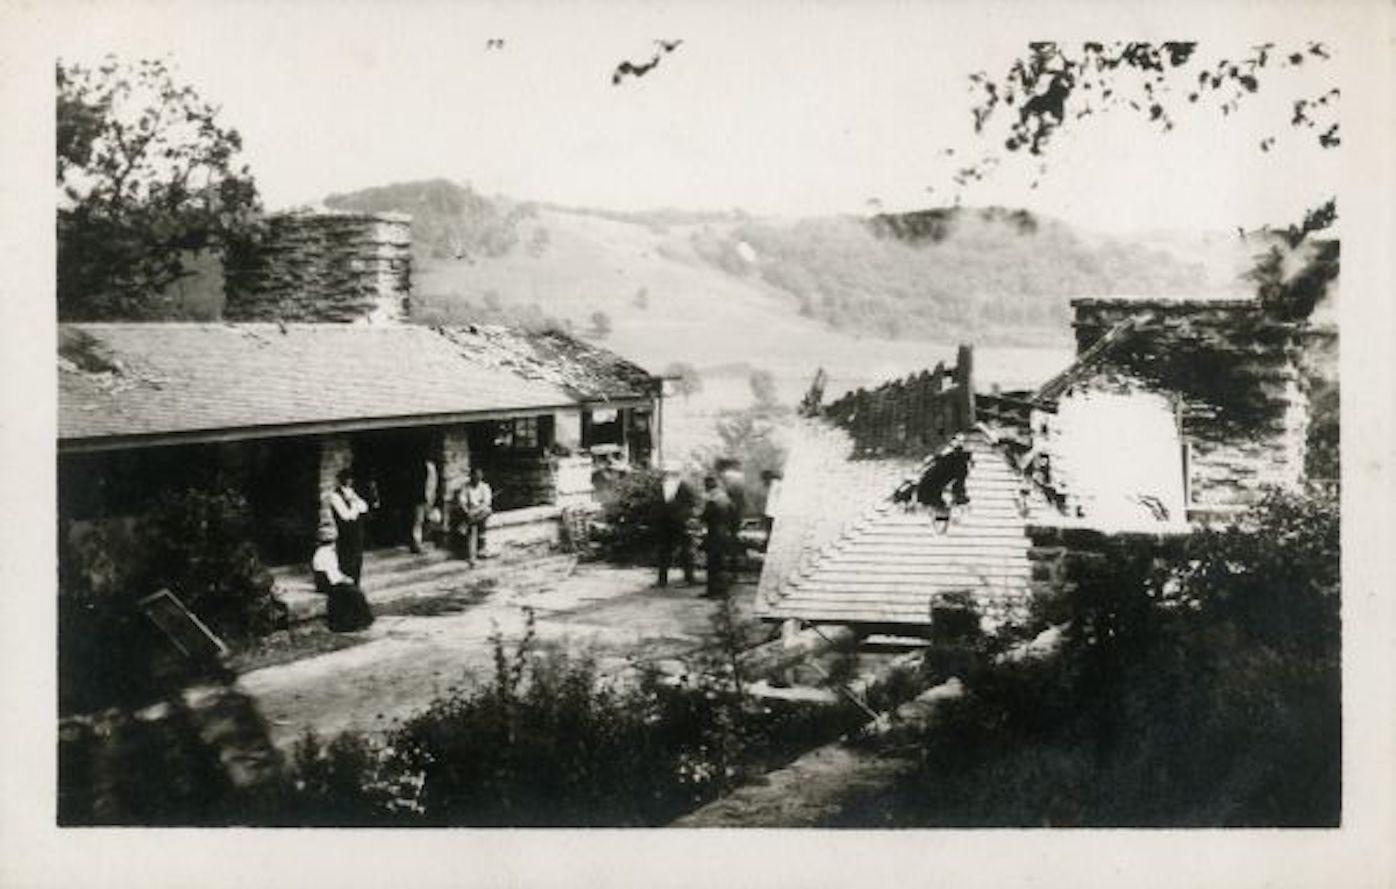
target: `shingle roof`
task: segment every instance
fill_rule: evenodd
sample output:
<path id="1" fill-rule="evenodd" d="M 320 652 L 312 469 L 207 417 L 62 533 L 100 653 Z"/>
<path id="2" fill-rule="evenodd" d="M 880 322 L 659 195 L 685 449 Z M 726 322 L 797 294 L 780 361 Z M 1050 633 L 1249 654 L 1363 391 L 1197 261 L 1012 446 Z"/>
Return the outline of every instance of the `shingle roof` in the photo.
<path id="1" fill-rule="evenodd" d="M 907 512 L 889 501 L 896 482 L 864 492 L 860 512 L 831 535 L 800 535 L 800 526 L 782 529 L 783 515 L 776 518 L 774 546 L 785 532 L 787 546 L 804 550 L 799 556 L 772 564 L 769 579 L 764 571 L 756 611 L 767 619 L 795 618 L 831 622 L 928 624 L 932 601 L 940 594 L 968 590 L 981 600 L 985 597 L 1019 598 L 1027 594 L 1030 572 L 1026 525 L 1051 509 L 1041 497 L 1030 493 L 1026 517 L 1018 510 L 1017 497 L 1023 481 L 1004 456 L 980 430 L 965 434 L 974 460 L 966 485 L 971 511 L 941 534 L 934 529 L 929 511 L 918 508 Z M 796 480 L 788 471 L 781 512 Z M 818 480 L 800 479 L 801 488 Z M 867 461 L 875 465 L 892 461 Z"/>
<path id="2" fill-rule="evenodd" d="M 577 370 L 583 361 L 599 368 L 620 367 L 616 374 L 645 374 L 642 370 L 605 351 L 567 340 L 574 357 L 553 359 L 542 347 L 534 350 L 531 365 L 514 356 L 523 346 L 502 347 L 498 344 L 527 342 L 527 336 L 487 329 L 442 330 L 410 325 L 366 326 L 341 324 L 211 323 L 61 324 L 59 350 L 59 435 L 60 441 L 289 426 L 430 415 L 482 413 L 551 408 L 576 403 L 582 392 L 622 399 L 637 394 L 635 388 Z"/>
<path id="3" fill-rule="evenodd" d="M 442 333 L 477 359 L 494 367 L 510 370 L 526 378 L 552 383 L 561 387 L 577 399 L 606 401 L 645 397 L 652 393 L 651 376 L 646 370 L 610 352 L 556 331 L 533 332 L 497 325 L 473 325 L 468 327 L 440 328 Z"/>

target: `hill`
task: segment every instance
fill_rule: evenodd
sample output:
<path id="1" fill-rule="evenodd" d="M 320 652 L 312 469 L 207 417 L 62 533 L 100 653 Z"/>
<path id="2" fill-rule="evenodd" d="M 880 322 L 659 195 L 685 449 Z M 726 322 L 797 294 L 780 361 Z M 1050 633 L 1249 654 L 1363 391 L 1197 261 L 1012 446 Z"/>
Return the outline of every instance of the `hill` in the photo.
<path id="1" fill-rule="evenodd" d="M 657 371 L 681 361 L 699 369 L 705 388 L 698 401 L 730 407 L 750 402 L 747 374 L 757 368 L 773 372 L 783 401 L 796 402 L 817 366 L 830 373 L 829 395 L 952 360 L 957 342 L 976 343 L 976 373 L 984 385 L 1032 386 L 1061 369 L 1073 352 L 1067 301 L 1076 295 L 1196 293 L 1217 288 L 1209 269 L 1169 252 L 1075 231 L 1062 222 L 1002 208 L 945 209 L 878 217 L 756 218 L 742 212 L 616 211 L 569 207 L 481 195 L 468 186 L 434 179 L 333 196 L 325 201 L 334 208 L 412 213 L 414 220 L 413 316 L 422 323 L 501 321 L 559 327 L 592 338 Z"/>
<path id="2" fill-rule="evenodd" d="M 1068 320 L 1067 302 L 1071 297 L 1127 293 L 1143 295 L 1193 295 L 1216 287 L 1203 263 L 1182 260 L 1165 249 L 1081 236 L 1064 223 L 1005 208 L 949 208 L 863 218 L 757 219 L 742 213 L 698 213 L 675 210 L 633 213 L 571 208 L 480 195 L 467 185 L 434 180 L 385 186 L 326 198 L 330 208 L 411 213 L 418 256 L 416 290 L 442 312 L 453 297 L 471 304 L 461 310 L 479 315 L 511 309 L 538 320 L 552 314 L 576 326 L 602 311 L 613 326 L 618 317 L 643 313 L 666 286 L 695 290 L 684 316 L 708 311 L 729 316 L 734 300 L 784 304 L 783 314 L 818 321 L 840 332 L 897 339 L 974 339 L 981 342 L 1020 342 L 1059 338 Z"/>

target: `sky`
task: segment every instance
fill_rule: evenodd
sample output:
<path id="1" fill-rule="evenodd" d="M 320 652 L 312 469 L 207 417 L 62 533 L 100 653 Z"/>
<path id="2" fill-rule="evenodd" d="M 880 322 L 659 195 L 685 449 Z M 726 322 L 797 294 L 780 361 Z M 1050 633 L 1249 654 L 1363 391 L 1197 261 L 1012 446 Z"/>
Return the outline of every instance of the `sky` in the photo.
<path id="1" fill-rule="evenodd" d="M 1024 17 L 1025 5 L 789 2 L 766 4 L 416 4 L 234 3 L 95 6 L 65 21 L 56 49 L 65 60 L 94 60 L 110 50 L 127 57 L 163 55 L 244 135 L 245 153 L 269 209 L 314 204 L 330 193 L 437 176 L 470 183 L 481 192 L 563 204 L 629 210 L 663 207 L 746 210 L 759 215 L 802 215 L 915 209 L 949 202 L 956 191 L 949 177 L 958 161 L 997 146 L 972 134 L 968 74 L 981 69 L 998 74 L 1029 39 L 1067 34 L 1111 38 L 1108 6 L 1059 6 L 1055 16 Z M 1108 234 L 1154 229 L 1225 230 L 1293 221 L 1335 191 L 1341 151 L 1322 151 L 1312 136 L 1287 127 L 1290 101 L 1338 85 L 1338 69 L 1308 67 L 1299 77 L 1272 76 L 1243 112 L 1225 121 L 1215 107 L 1180 115 L 1176 131 L 1165 135 L 1135 114 L 1091 118 L 1059 142 L 1037 190 L 1033 163 L 1005 163 L 993 177 L 960 193 L 964 204 L 1021 206 Z M 1251 13 L 1239 4 L 1192 18 L 1188 33 L 1157 35 L 1201 40 L 1200 60 L 1237 52 L 1265 39 L 1287 47 L 1322 35 L 1313 17 Z M 649 75 L 613 87 L 609 76 L 619 61 L 648 59 L 655 38 L 684 39 Z M 1131 35 L 1150 36 L 1147 17 L 1127 20 Z M 1262 154 L 1256 144 L 1266 135 L 1280 136 L 1274 151 Z"/>

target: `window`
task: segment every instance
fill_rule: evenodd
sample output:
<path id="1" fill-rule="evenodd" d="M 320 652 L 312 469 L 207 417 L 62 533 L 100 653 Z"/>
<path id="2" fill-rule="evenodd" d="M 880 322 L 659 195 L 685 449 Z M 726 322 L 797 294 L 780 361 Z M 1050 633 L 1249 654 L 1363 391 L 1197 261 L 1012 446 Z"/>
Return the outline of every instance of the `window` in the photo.
<path id="1" fill-rule="evenodd" d="M 537 417 L 528 417 L 513 420 L 512 440 L 512 449 L 521 450 L 536 450 L 539 446 L 539 422 Z"/>
<path id="2" fill-rule="evenodd" d="M 494 433 L 490 443 L 495 449 L 517 451 L 538 451 L 545 448 L 551 444 L 553 425 L 553 418 L 549 416 L 532 416 L 499 421 L 495 424 Z"/>

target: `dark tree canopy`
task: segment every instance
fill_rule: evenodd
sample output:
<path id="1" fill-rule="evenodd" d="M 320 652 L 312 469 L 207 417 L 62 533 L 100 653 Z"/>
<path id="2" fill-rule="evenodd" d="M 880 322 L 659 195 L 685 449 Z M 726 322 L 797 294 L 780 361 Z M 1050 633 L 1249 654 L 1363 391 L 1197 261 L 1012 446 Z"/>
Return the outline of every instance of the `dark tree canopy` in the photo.
<path id="1" fill-rule="evenodd" d="M 257 190 L 247 165 L 235 165 L 242 143 L 239 133 L 218 123 L 218 108 L 201 99 L 191 86 L 178 84 L 166 62 L 152 59 L 127 64 L 110 56 L 95 68 L 60 61 L 57 65 L 57 171 L 58 311 L 61 319 L 146 319 L 168 314 L 172 308 L 162 293 L 187 273 L 184 259 L 197 250 L 216 249 L 255 230 L 261 217 Z"/>

